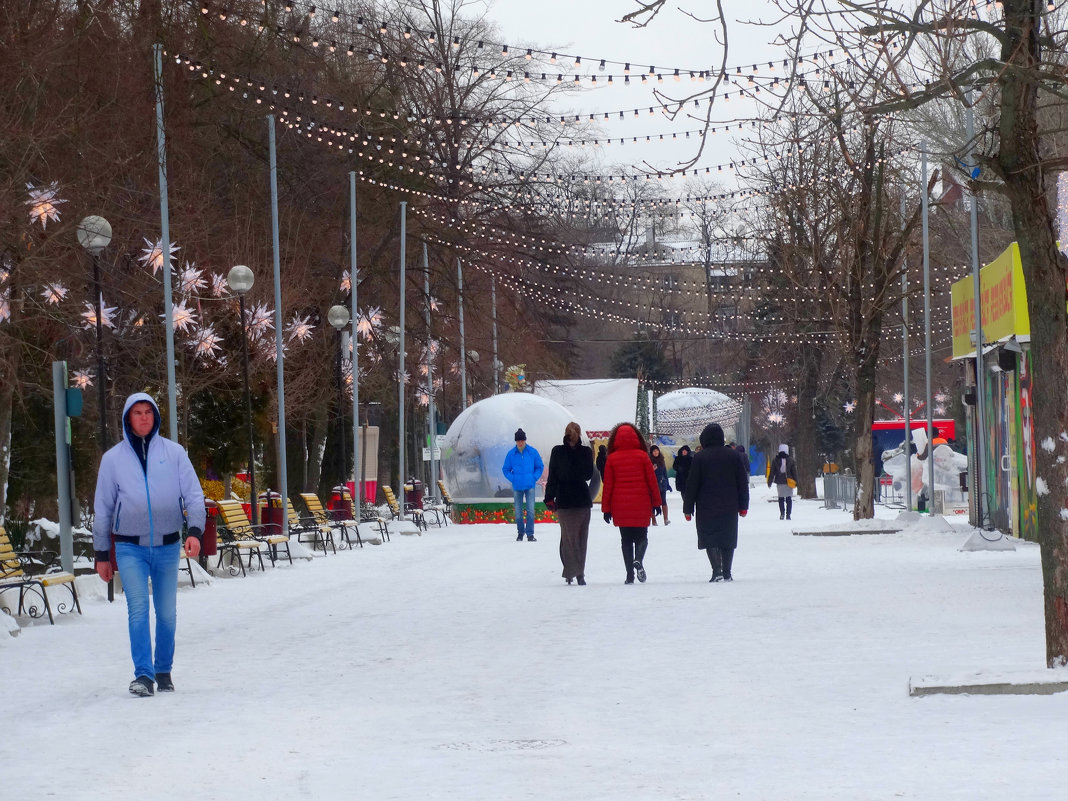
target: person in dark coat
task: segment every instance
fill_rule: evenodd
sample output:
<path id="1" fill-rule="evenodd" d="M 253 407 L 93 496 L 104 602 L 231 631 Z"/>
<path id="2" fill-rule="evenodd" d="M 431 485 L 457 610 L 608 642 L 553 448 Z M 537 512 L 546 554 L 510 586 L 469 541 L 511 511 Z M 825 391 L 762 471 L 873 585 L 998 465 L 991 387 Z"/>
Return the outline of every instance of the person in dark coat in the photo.
<path id="1" fill-rule="evenodd" d="M 546 507 L 555 512 L 561 529 L 560 556 L 563 567 L 562 576 L 569 585 L 576 578 L 579 585 L 585 585 L 584 572 L 592 503 L 589 484 L 594 472 L 593 449 L 581 443 L 581 429 L 575 421 L 566 426 L 562 444 L 554 447 L 551 451 L 544 500 Z"/>
<path id="2" fill-rule="evenodd" d="M 608 440 L 606 465 L 602 495 L 602 510 L 605 521 L 619 527 L 623 557 L 627 569 L 625 584 L 633 584 L 636 575 L 639 582 L 647 580 L 643 562 L 648 544 L 648 526 L 654 508 L 661 503 L 659 487 L 639 430 L 632 423 L 619 423 L 613 429 Z"/>
<path id="3" fill-rule="evenodd" d="M 595 464 L 603 482 L 607 456 L 607 451 L 606 446 L 603 444 L 599 446 Z"/>
<path id="4" fill-rule="evenodd" d="M 654 468 L 654 475 L 656 476 L 661 496 L 661 502 L 659 509 L 663 516 L 665 526 L 669 524 L 668 516 L 667 497 L 667 493 L 670 492 L 670 485 L 667 473 L 666 462 L 664 457 L 659 447 L 654 444 L 650 449 L 650 458 Z M 652 520 L 652 525 L 657 525 L 655 517 L 657 509 L 654 509 L 654 516 Z"/>
<path id="5" fill-rule="evenodd" d="M 684 515 L 688 522 L 696 509 L 697 521 L 698 547 L 705 550 L 713 572 L 711 582 L 732 581 L 732 567 L 734 554 L 738 541 L 738 518 L 746 516 L 749 504 L 749 480 L 740 453 L 726 446 L 722 427 L 713 423 L 705 427 L 700 436 L 701 449 L 694 457 L 692 466 L 686 481 L 684 497 Z"/>
<path id="6" fill-rule="evenodd" d="M 693 459 L 693 455 L 689 446 L 683 445 L 678 451 L 675 457 L 673 465 L 676 475 L 676 490 L 680 493 L 684 493 L 688 474 L 692 464 Z"/>
<path id="7" fill-rule="evenodd" d="M 751 465 L 748 453 L 747 452 L 745 446 L 739 444 L 735 446 L 736 451 L 741 455 L 747 476 L 751 475 Z"/>
<path id="8" fill-rule="evenodd" d="M 789 454 L 789 446 L 785 444 L 780 444 L 778 453 L 771 463 L 766 486 L 771 487 L 774 482 L 776 486 L 781 519 L 791 520 L 793 489 L 797 481 L 796 467 L 793 459 Z"/>

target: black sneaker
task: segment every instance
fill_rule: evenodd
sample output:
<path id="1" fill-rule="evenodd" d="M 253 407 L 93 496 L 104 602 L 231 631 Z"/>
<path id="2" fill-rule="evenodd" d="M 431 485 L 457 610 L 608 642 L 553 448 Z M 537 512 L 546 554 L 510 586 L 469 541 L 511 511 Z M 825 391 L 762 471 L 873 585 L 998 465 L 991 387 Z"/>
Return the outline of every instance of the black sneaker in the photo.
<path id="1" fill-rule="evenodd" d="M 635 569 L 635 574 L 639 582 L 643 583 L 646 581 L 647 575 L 641 562 L 636 560 L 635 560 L 633 564 Z"/>
<path id="2" fill-rule="evenodd" d="M 711 583 L 724 581 L 724 575 L 720 572 L 714 571 L 713 575 L 710 580 Z"/>
<path id="3" fill-rule="evenodd" d="M 632 576 L 628 576 L 625 580 L 625 584 L 632 584 L 634 583 L 634 579 Z"/>
<path id="4" fill-rule="evenodd" d="M 530 535 L 526 537 L 529 542 L 535 542 L 537 541 L 535 537 L 533 535 Z"/>
<path id="5" fill-rule="evenodd" d="M 524 537 L 525 536 L 521 533 L 520 532 L 516 539 L 516 541 L 523 541 Z"/>
<path id="6" fill-rule="evenodd" d="M 156 673 L 156 679 L 157 687 L 160 692 L 174 692 L 174 685 L 172 681 L 170 673 Z"/>
<path id="7" fill-rule="evenodd" d="M 154 695 L 154 684 L 152 680 L 145 676 L 139 676 L 129 684 L 129 692 L 135 696 L 144 697 L 148 697 Z"/>

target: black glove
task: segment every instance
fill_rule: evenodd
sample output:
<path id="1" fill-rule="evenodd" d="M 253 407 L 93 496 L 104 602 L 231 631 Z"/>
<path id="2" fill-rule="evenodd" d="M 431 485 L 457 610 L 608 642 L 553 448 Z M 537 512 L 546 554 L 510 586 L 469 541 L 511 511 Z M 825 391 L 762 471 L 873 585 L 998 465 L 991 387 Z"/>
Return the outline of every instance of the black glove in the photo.
<path id="1" fill-rule="evenodd" d="M 604 514 L 603 512 L 603 517 L 606 523 L 611 524 L 612 520 L 612 516 L 610 512 L 605 512 Z"/>

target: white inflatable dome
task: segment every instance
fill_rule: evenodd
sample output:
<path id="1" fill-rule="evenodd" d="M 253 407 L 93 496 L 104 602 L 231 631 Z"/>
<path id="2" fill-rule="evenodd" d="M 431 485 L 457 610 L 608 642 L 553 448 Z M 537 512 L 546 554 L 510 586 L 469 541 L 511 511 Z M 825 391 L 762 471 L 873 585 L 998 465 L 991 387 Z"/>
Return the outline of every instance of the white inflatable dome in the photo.
<path id="1" fill-rule="evenodd" d="M 501 470 L 506 454 L 515 446 L 514 433 L 520 427 L 526 432 L 528 445 L 536 448 L 547 467 L 552 447 L 562 442 L 565 428 L 574 418 L 570 411 L 555 401 L 528 393 L 515 392 L 493 396 L 473 404 L 458 416 L 446 432 L 442 456 L 442 467 L 450 493 L 456 501 L 488 500 L 512 497 L 512 489 Z M 536 489 L 536 497 L 543 497 L 545 473 Z"/>
<path id="2" fill-rule="evenodd" d="M 689 387 L 665 393 L 657 398 L 657 410 L 656 429 L 658 433 L 683 441 L 689 438 L 698 436 L 707 424 L 715 422 L 722 426 L 729 440 L 733 435 L 733 427 L 740 417 L 741 403 L 717 391 L 707 388 Z"/>

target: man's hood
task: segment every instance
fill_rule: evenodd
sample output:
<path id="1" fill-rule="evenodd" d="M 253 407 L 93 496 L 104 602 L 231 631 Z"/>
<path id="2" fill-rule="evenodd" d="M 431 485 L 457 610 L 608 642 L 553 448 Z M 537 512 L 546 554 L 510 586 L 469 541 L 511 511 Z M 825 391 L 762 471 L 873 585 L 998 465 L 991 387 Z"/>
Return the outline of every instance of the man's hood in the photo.
<path id="1" fill-rule="evenodd" d="M 122 416 L 123 430 L 125 438 L 132 444 L 133 440 L 136 436 L 131 429 L 129 419 L 129 412 L 133 405 L 139 402 L 146 402 L 150 404 L 153 410 L 154 416 L 154 422 L 153 427 L 146 439 L 150 439 L 158 433 L 161 422 L 161 417 L 157 404 L 149 394 L 142 392 L 130 394 L 125 403 Z"/>

